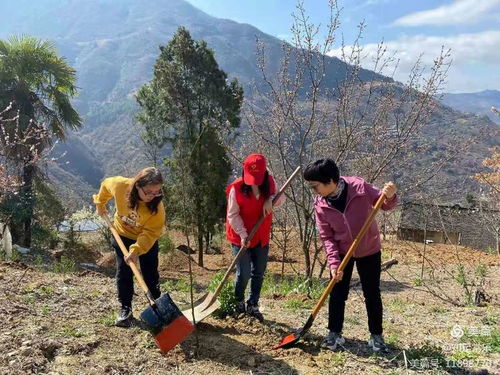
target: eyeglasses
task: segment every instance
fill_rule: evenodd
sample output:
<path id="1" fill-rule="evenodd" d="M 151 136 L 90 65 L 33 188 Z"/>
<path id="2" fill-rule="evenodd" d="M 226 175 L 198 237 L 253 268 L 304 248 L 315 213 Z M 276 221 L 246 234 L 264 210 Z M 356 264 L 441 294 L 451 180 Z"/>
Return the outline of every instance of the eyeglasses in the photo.
<path id="1" fill-rule="evenodd" d="M 142 188 L 140 188 L 145 196 L 150 197 L 162 197 L 163 195 L 162 191 L 160 190 L 161 191 L 154 193 L 156 192 L 148 192 L 144 190 L 144 188 L 140 187 Z"/>

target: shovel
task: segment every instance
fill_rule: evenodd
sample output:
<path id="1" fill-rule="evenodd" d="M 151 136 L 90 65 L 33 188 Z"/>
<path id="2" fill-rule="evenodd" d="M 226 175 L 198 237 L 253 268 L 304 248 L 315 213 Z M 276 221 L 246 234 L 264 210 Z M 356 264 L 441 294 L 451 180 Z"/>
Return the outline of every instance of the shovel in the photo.
<path id="1" fill-rule="evenodd" d="M 313 310 L 304 326 L 295 332 L 284 337 L 278 345 L 274 347 L 274 349 L 291 347 L 300 340 L 300 339 L 311 327 L 319 311 L 332 290 L 337 281 L 335 278 L 332 278 Z M 353 242 L 338 268 L 338 271 L 343 271 L 350 259 L 352 255 L 358 246 L 383 203 L 385 199 L 385 194 L 381 194 L 381 195 L 373 208 L 371 213 Z"/>
<path id="2" fill-rule="evenodd" d="M 217 297 L 221 291 L 230 274 L 239 260 L 247 249 L 247 246 L 242 246 L 233 260 L 219 284 L 214 292 L 210 292 L 198 300 L 194 308 L 194 315 L 191 308 L 187 309 L 182 312 L 193 324 L 201 321 L 220 307 L 220 303 L 217 299 Z M 298 166 L 273 199 L 273 206 L 300 171 L 302 167 Z M 249 243 L 266 217 L 262 215 L 252 229 L 247 238 L 247 243 Z"/>
<path id="3" fill-rule="evenodd" d="M 182 341 L 193 331 L 194 327 L 188 319 L 183 315 L 167 293 L 162 294 L 158 299 L 154 299 L 143 278 L 140 271 L 133 261 L 129 265 L 140 286 L 146 294 L 150 306 L 141 313 L 140 317 L 146 324 L 154 336 L 157 345 L 160 349 L 162 353 L 166 353 Z M 107 215 L 102 215 L 104 219 L 111 231 L 124 256 L 128 256 L 128 252 L 121 238 Z"/>

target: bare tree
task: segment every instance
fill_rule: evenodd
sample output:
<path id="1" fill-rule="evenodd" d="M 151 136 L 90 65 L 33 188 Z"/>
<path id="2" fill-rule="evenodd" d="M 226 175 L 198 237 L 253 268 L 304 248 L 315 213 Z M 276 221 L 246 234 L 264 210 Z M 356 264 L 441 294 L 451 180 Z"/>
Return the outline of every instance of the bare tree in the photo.
<path id="1" fill-rule="evenodd" d="M 292 43 L 283 43 L 280 69 L 273 76 L 269 72 L 266 47 L 261 41 L 257 41 L 258 61 L 264 85 L 255 86 L 253 100 L 246 103 L 245 116 L 253 142 L 245 142 L 244 151 L 265 150 L 272 172 L 281 179 L 299 165 L 305 165 L 319 157 L 330 157 L 335 159 L 344 173 L 361 175 L 369 182 L 376 183 L 403 173 L 409 160 L 429 147 L 422 136 L 422 129 L 431 121 L 434 108 L 437 104 L 436 97 L 445 81 L 450 55 L 448 50 L 443 50 L 425 79 L 422 65 L 418 60 L 406 84 L 393 82 L 394 71 L 383 77 L 395 56 L 389 56 L 384 44 L 380 43 L 372 74 L 363 69 L 363 49 L 360 44 L 364 25 L 360 24 L 358 36 L 352 48 L 347 48 L 342 41 L 342 54 L 341 61 L 327 56 L 337 41 L 340 13 L 335 0 L 330 0 L 329 23 L 321 39 L 321 28 L 310 22 L 301 0 L 293 16 Z M 315 241 L 316 230 L 312 208 L 312 194 L 303 182 L 297 180 L 288 191 L 287 196 L 292 203 L 276 213 L 277 223 L 284 222 L 291 223 L 297 232 L 305 262 L 305 276 L 311 279 L 316 264 L 325 265 L 316 261 L 320 250 Z M 436 174 L 440 169 L 457 151 L 445 150 L 447 156 L 421 168 L 412 186 L 405 184 L 409 188 L 415 188 Z M 332 70 L 341 77 L 333 87 L 327 74 L 332 74 L 331 64 L 335 64 L 338 71 Z M 285 221 L 282 216 L 292 217 Z"/>

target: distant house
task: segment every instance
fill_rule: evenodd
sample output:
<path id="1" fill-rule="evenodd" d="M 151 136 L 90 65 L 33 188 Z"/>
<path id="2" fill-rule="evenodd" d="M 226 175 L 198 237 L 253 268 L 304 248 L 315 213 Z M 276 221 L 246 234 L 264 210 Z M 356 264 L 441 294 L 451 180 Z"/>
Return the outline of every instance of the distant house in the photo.
<path id="1" fill-rule="evenodd" d="M 402 205 L 397 234 L 398 239 L 420 242 L 429 242 L 456 244 L 484 250 L 497 250 L 498 246 L 500 212 L 492 210 L 481 210 L 477 208 L 466 208 L 459 205 L 436 205 L 413 202 L 407 202 Z"/>

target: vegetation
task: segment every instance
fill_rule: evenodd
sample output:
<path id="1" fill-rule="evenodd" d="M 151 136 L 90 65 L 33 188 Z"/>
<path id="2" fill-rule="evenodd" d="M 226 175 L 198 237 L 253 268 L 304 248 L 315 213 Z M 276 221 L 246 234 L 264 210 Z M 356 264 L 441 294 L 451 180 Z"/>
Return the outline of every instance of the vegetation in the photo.
<path id="1" fill-rule="evenodd" d="M 2 155 L 9 166 L 19 178 L 20 184 L 17 196 L 13 198 L 16 209 L 11 211 L 12 227 L 20 229 L 13 232 L 15 242 L 20 243 L 27 247 L 31 245 L 32 229 L 36 198 L 33 193 L 33 184 L 42 155 L 54 139 L 64 139 L 67 131 L 79 129 L 82 123 L 79 115 L 70 103 L 70 99 L 76 95 L 77 91 L 75 84 L 75 71 L 63 58 L 59 57 L 53 43 L 29 36 L 13 37 L 7 40 L 0 40 L 0 108 L 8 108 L 2 117 L 9 120 L 4 121 L 0 138 L 0 142 L 3 149 Z M 22 212 L 21 216 L 16 214 Z"/>
<path id="2" fill-rule="evenodd" d="M 168 170 L 169 184 L 168 205 L 184 227 L 191 227 L 195 229 L 198 247 L 198 263 L 203 266 L 203 251 L 208 248 L 216 226 L 225 216 L 224 202 L 225 198 L 224 188 L 230 175 L 230 163 L 228 158 L 226 141 L 230 141 L 234 135 L 234 130 L 240 125 L 240 112 L 243 96 L 242 89 L 237 80 L 227 81 L 227 76 L 218 66 L 212 50 L 208 48 L 206 42 L 193 40 L 187 29 L 180 27 L 167 45 L 159 48 L 161 52 L 156 62 L 152 81 L 141 87 L 137 94 L 137 100 L 141 108 L 137 118 L 143 129 L 142 137 L 153 164 L 157 164 L 161 149 L 168 144 L 171 149 L 171 157 L 164 160 Z"/>

